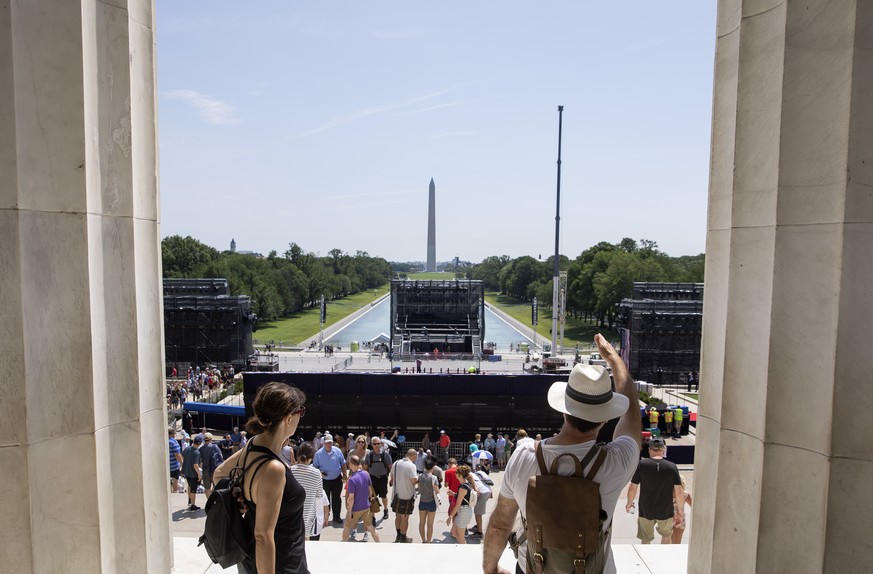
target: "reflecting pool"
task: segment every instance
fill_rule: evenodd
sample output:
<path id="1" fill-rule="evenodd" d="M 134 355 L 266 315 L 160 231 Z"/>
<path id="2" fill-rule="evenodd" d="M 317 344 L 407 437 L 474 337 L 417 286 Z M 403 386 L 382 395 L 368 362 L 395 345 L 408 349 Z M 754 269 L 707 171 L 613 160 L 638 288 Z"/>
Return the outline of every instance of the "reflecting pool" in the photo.
<path id="1" fill-rule="evenodd" d="M 382 333 L 390 337 L 390 298 L 386 297 L 369 311 L 347 326 L 327 338 L 326 342 L 346 349 L 351 341 L 363 342 L 371 340 Z M 494 342 L 500 350 L 507 351 L 510 344 L 516 345 L 520 342 L 530 342 L 530 332 L 526 335 L 519 332 L 504 321 L 486 307 L 485 312 L 485 341 Z"/>

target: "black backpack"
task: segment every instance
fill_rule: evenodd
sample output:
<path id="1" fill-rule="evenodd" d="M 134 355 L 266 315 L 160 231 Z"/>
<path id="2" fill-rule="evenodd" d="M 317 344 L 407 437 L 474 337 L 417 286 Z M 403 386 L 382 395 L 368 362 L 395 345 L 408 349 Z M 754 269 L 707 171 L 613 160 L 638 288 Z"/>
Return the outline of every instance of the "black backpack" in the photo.
<path id="1" fill-rule="evenodd" d="M 254 558 L 255 545 L 253 527 L 245 517 L 246 507 L 237 500 L 242 499 L 242 491 L 244 480 L 245 459 L 249 452 L 248 448 L 244 454 L 242 466 L 239 465 L 239 460 L 228 476 L 217 483 L 204 508 L 206 517 L 203 535 L 199 539 L 198 546 L 204 545 L 210 559 L 224 568 L 228 568 L 241 562 L 247 558 Z M 256 462 L 252 478 L 262 466 L 273 458 L 265 457 Z"/>

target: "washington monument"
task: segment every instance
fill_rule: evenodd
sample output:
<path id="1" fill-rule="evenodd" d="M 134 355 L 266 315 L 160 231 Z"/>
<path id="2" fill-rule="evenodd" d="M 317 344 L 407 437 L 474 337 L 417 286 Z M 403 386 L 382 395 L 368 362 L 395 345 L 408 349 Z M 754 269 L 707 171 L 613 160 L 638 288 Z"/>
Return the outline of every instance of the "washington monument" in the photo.
<path id="1" fill-rule="evenodd" d="M 435 184 L 433 178 L 431 178 L 429 186 L 428 221 L 427 244 L 427 254 L 426 271 L 433 272 L 437 271 L 436 262 L 435 218 Z"/>

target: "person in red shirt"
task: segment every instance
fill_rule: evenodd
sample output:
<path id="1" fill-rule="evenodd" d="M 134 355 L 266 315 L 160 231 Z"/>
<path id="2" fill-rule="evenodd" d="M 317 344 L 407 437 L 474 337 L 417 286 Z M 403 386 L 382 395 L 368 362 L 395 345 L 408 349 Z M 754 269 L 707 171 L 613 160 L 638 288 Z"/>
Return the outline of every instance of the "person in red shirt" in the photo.
<path id="1" fill-rule="evenodd" d="M 440 437 L 439 442 L 440 452 L 438 458 L 441 460 L 448 460 L 449 455 L 448 450 L 451 443 L 450 437 L 446 433 L 444 430 L 440 430 Z"/>
<path id="2" fill-rule="evenodd" d="M 456 495 L 461 482 L 456 475 L 458 465 L 456 458 L 449 458 L 447 470 L 445 471 L 444 476 L 449 499 L 449 504 L 448 508 L 451 509 L 454 505 Z"/>

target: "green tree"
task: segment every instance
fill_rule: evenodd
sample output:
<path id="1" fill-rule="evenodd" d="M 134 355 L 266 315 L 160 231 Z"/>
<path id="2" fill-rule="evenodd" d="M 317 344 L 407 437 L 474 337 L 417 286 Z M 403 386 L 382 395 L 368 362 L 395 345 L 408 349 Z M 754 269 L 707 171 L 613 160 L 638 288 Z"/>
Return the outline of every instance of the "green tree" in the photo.
<path id="1" fill-rule="evenodd" d="M 189 236 L 183 237 L 175 235 L 166 238 L 161 242 L 163 270 L 163 276 L 181 278 L 198 276 L 198 272 L 205 265 L 215 260 L 219 256 L 218 251 Z"/>

